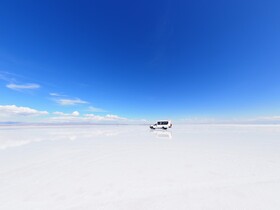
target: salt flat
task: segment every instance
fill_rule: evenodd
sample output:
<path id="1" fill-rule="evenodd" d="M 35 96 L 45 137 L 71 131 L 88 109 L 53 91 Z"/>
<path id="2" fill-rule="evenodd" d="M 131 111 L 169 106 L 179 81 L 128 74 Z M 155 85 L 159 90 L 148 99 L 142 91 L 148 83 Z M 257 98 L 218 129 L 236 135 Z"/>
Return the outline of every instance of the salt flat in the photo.
<path id="1" fill-rule="evenodd" d="M 147 126 L 125 125 L 82 125 L 78 126 L 0 126 L 0 209 L 7 210 L 67 210 L 112 209 L 116 210 L 149 209 L 244 209 L 280 209 L 280 125 L 178 125 L 167 131 L 150 131 Z"/>

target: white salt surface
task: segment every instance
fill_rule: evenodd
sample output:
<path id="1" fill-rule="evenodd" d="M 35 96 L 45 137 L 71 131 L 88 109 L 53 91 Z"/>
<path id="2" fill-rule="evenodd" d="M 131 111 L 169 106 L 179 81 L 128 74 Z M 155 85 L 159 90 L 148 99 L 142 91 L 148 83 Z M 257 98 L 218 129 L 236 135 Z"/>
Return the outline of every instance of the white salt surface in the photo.
<path id="1" fill-rule="evenodd" d="M 157 209 L 161 210 L 194 209 L 242 209 L 263 210 L 280 209 L 280 126 L 218 125 L 178 125 L 168 131 L 150 131 L 147 126 L 51 126 L 47 127 L 33 126 L 0 126 L 0 210 L 93 210 L 97 209 L 108 210 L 142 210 Z"/>

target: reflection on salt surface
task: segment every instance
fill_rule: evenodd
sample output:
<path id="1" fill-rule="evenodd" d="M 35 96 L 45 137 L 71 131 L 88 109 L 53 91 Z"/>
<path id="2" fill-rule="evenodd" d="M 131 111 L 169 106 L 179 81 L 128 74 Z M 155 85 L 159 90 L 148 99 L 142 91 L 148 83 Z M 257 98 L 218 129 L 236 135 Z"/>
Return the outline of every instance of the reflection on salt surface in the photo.
<path id="1" fill-rule="evenodd" d="M 156 138 L 168 139 L 172 139 L 172 132 L 167 130 L 150 130 L 151 134 L 152 132 Z"/>
<path id="2" fill-rule="evenodd" d="M 81 126 L 20 126 L 4 127 L 0 127 L 0 150 L 27 145 L 33 143 L 47 141 L 70 141 L 83 140 L 90 139 L 90 140 L 103 138 L 112 139 L 116 136 L 115 140 L 120 139 L 129 139 L 133 140 L 141 138 L 139 134 L 143 135 L 143 139 L 151 138 L 164 139 L 172 139 L 172 132 L 168 130 L 150 130 L 151 136 L 147 131 L 145 126 L 132 127 L 130 126 L 87 126 L 83 125 Z M 126 138 L 129 136 L 131 138 Z M 119 135 L 126 135 L 122 136 Z"/>
<path id="3" fill-rule="evenodd" d="M 27 127 L 21 127 L 16 126 L 8 128 L 0 128 L 0 150 L 6 149 L 12 147 L 16 147 L 26 145 L 32 143 L 46 141 L 50 141 L 67 140 L 74 141 L 78 139 L 89 139 L 99 137 L 111 137 L 119 135 L 123 131 L 119 130 L 115 127 L 116 128 L 109 127 L 105 127 L 74 126 L 48 127 L 49 126 L 41 127 L 32 127 L 25 126 Z"/>
<path id="4" fill-rule="evenodd" d="M 44 209 L 70 209 L 74 210 L 85 209 L 102 209 L 106 210 L 117 209 L 127 210 L 134 209 L 197 209 L 280 209 L 280 201 L 278 197 L 280 193 L 280 126 L 195 125 L 178 125 L 169 130 L 158 130 L 152 131 L 146 126 L 93 126 L 22 126 L 0 127 L 0 167 L 0 209 L 27 209 L 31 210 Z"/>

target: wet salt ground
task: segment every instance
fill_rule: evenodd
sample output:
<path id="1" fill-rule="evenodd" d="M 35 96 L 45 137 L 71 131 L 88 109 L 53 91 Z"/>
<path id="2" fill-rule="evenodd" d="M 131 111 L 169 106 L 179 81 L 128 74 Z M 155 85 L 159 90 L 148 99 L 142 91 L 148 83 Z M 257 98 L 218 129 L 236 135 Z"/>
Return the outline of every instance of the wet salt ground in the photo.
<path id="1" fill-rule="evenodd" d="M 114 126 L 110 125 L 87 126 L 51 126 L 47 127 L 33 126 L 0 126 L 0 209 L 24 209 L 28 210 L 61 209 L 77 210 L 90 209 L 221 209 L 280 209 L 280 125 L 178 125 L 167 131 L 150 131 L 147 126 Z"/>

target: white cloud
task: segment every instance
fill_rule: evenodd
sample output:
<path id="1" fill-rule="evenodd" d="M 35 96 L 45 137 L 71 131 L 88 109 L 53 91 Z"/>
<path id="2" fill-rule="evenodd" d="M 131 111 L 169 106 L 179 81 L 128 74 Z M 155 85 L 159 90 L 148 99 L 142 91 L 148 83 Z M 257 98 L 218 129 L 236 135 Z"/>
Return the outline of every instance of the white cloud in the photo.
<path id="1" fill-rule="evenodd" d="M 118 121 L 127 120 L 127 118 L 116 116 L 118 115 L 110 115 L 110 114 L 103 116 L 91 114 L 86 114 L 84 115 L 87 119 L 91 120 L 100 121 Z"/>
<path id="2" fill-rule="evenodd" d="M 78 111 L 74 111 L 72 114 L 72 116 L 79 116 L 80 115 Z"/>
<path id="3" fill-rule="evenodd" d="M 55 99 L 56 102 L 61 105 L 66 106 L 73 105 L 84 104 L 88 104 L 88 103 L 87 101 L 83 101 L 83 100 L 77 98 L 75 99 L 67 99 L 63 98 L 65 99 Z"/>
<path id="4" fill-rule="evenodd" d="M 24 84 L 18 85 L 20 84 L 11 83 L 9 84 L 7 84 L 6 87 L 10 89 L 17 90 L 24 90 L 39 89 L 40 87 L 40 85 L 38 84 L 32 83 Z"/>
<path id="5" fill-rule="evenodd" d="M 62 96 L 60 94 L 56 93 L 49 93 L 50 96 Z"/>
<path id="6" fill-rule="evenodd" d="M 93 112 L 106 112 L 106 110 L 99 108 L 91 106 L 89 106 L 88 109 L 88 111 Z"/>
<path id="7" fill-rule="evenodd" d="M 250 117 L 252 118 L 247 117 L 231 118 L 209 118 L 197 117 L 187 118 L 177 121 L 178 123 L 189 124 L 279 124 L 280 122 L 280 116 L 262 116 L 258 117 Z"/>
<path id="8" fill-rule="evenodd" d="M 77 111 L 75 111 L 71 113 L 70 114 L 61 112 L 53 112 L 54 115 L 65 116 L 72 116 L 76 117 L 80 115 L 81 114 Z"/>
<path id="9" fill-rule="evenodd" d="M 190 124 L 212 124 L 224 122 L 223 120 L 214 118 L 202 117 L 189 117 L 191 118 L 186 118 L 178 121 L 179 123 Z"/>
<path id="10" fill-rule="evenodd" d="M 121 117 L 117 115 L 113 115 L 109 114 L 105 116 L 107 119 L 114 120 L 127 120 L 127 118 Z"/>
<path id="11" fill-rule="evenodd" d="M 68 114 L 61 112 L 54 112 L 53 114 L 59 116 L 49 118 L 49 121 L 53 122 L 68 123 L 104 123 L 113 122 L 118 123 L 122 122 L 122 123 L 130 121 L 126 118 L 115 115 L 105 115 L 105 116 L 90 114 L 85 114 L 82 116 L 80 116 L 79 112 L 75 111 L 73 113 L 69 114 Z"/>
<path id="12" fill-rule="evenodd" d="M 259 117 L 255 119 L 257 120 L 273 120 L 280 121 L 280 116 L 267 116 L 265 117 Z"/>
<path id="13" fill-rule="evenodd" d="M 264 123 L 264 124 L 271 123 L 280 123 L 280 116 L 262 116 L 260 117 L 253 118 L 249 119 L 246 119 L 246 122 L 251 123 L 259 123 L 257 124 Z"/>
<path id="14" fill-rule="evenodd" d="M 63 116 L 66 115 L 65 113 L 61 112 L 54 112 L 51 114 Z"/>
<path id="15" fill-rule="evenodd" d="M 0 105 L 0 116 L 33 116 L 46 115 L 49 113 L 46 111 L 40 111 L 27 107 L 21 107 L 14 105 Z"/>
<path id="16" fill-rule="evenodd" d="M 46 111 L 41 111 L 27 107 L 22 107 L 14 105 L 0 105 L 0 121 L 4 122 L 7 121 L 15 121 L 13 122 L 22 121 L 27 122 L 37 120 L 39 119 L 37 117 L 48 115 L 48 112 Z"/>

